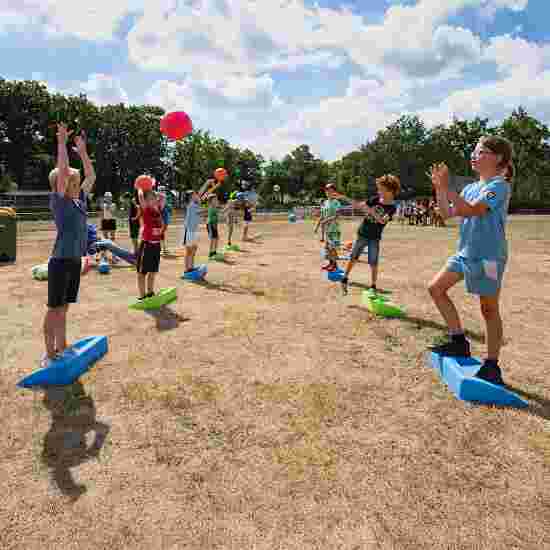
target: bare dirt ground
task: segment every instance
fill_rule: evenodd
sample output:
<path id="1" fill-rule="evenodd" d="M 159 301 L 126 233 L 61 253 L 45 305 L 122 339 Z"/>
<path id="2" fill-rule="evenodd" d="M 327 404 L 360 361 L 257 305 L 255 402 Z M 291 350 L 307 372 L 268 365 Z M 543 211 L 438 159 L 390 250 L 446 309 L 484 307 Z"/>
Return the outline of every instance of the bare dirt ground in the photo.
<path id="1" fill-rule="evenodd" d="M 30 267 L 47 260 L 54 233 L 42 224 L 20 226 L 18 263 L 0 267 L 2 301 L 0 305 L 0 410 L 4 434 L 0 441 L 0 549 L 240 549 L 352 549 L 550 549 L 550 277 L 550 218 L 512 217 L 510 224 L 511 258 L 501 301 L 507 341 L 501 359 L 505 380 L 531 402 L 528 412 L 470 405 L 456 400 L 425 365 L 424 349 L 445 331 L 426 292 L 427 283 L 455 248 L 457 229 L 390 226 L 384 235 L 379 286 L 392 292 L 391 299 L 407 308 L 406 320 L 386 320 L 373 317 L 360 303 L 361 285 L 369 285 L 368 265 L 360 262 L 353 274 L 354 285 L 347 297 L 319 271 L 319 243 L 309 222 L 293 224 L 273 219 L 252 226 L 265 235 L 261 244 L 247 244 L 224 263 L 211 262 L 206 284 L 182 281 L 183 257 L 163 258 L 157 288 L 178 286 L 178 301 L 157 316 L 128 310 L 127 304 L 137 295 L 134 271 L 120 266 L 105 276 L 93 271 L 83 278 L 79 304 L 70 311 L 69 338 L 105 333 L 109 337 L 110 353 L 74 386 L 45 394 L 16 389 L 17 380 L 36 369 L 43 347 L 41 329 L 48 284 L 31 279 Z M 478 356 L 484 355 L 483 332 L 477 302 L 460 287 L 453 291 Z M 346 239 L 353 239 L 358 222 L 344 222 Z M 204 230 L 198 256 L 206 257 L 207 241 Z M 180 228 L 170 227 L 173 249 Z"/>

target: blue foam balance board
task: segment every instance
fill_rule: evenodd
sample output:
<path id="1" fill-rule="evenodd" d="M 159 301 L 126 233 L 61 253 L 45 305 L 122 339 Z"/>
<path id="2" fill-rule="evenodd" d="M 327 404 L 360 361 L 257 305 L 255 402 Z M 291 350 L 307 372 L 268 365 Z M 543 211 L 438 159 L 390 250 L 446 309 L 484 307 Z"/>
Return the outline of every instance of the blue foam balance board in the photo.
<path id="1" fill-rule="evenodd" d="M 192 271 L 188 273 L 183 273 L 181 277 L 183 279 L 197 281 L 195 280 L 200 280 L 204 278 L 208 270 L 207 264 L 203 264 L 198 266 Z"/>
<path id="2" fill-rule="evenodd" d="M 38 370 L 21 380 L 17 385 L 19 388 L 38 388 L 52 386 L 60 386 L 69 385 L 76 381 L 79 377 L 90 369 L 94 363 L 106 354 L 108 350 L 108 340 L 106 336 L 91 336 L 79 340 L 64 352 L 60 359 L 53 361 L 49 361 L 49 365 L 45 368 Z"/>
<path id="3" fill-rule="evenodd" d="M 482 365 L 480 361 L 474 358 L 454 357 L 442 356 L 432 351 L 429 355 L 429 362 L 438 372 L 442 380 L 457 399 L 465 401 L 520 408 L 528 408 L 528 403 L 517 395 L 504 387 L 475 377 Z"/>
<path id="4" fill-rule="evenodd" d="M 109 263 L 105 261 L 102 260 L 99 264 L 98 267 L 98 272 L 102 274 L 109 274 L 111 270 L 111 267 Z"/>

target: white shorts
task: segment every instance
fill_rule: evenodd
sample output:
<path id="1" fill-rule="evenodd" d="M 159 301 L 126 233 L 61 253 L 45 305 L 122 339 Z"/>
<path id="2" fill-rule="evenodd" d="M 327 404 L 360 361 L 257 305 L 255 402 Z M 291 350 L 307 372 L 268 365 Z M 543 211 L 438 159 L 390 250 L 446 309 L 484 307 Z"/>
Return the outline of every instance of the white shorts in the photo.
<path id="1" fill-rule="evenodd" d="M 186 246 L 193 246 L 197 244 L 198 244 L 198 230 L 197 228 L 194 232 L 186 228 L 184 228 L 183 237 L 183 245 Z"/>

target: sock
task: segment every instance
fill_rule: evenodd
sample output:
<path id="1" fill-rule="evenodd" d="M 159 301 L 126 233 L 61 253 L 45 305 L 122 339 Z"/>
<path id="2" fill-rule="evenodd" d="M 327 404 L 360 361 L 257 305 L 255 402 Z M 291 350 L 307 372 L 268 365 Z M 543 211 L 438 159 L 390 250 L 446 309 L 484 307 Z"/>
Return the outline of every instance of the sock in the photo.
<path id="1" fill-rule="evenodd" d="M 451 338 L 454 343 L 464 343 L 467 341 L 463 332 L 459 332 L 461 333 L 456 334 L 458 333 L 451 334 Z"/>

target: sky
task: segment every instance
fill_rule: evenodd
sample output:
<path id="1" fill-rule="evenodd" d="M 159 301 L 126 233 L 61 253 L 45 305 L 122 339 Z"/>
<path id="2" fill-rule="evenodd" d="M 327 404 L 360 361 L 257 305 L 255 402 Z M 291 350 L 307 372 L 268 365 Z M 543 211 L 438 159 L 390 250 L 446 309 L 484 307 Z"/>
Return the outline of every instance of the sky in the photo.
<path id="1" fill-rule="evenodd" d="M 32 79 L 44 82 L 51 90 L 67 94 L 85 93 L 95 103 L 156 104 L 169 111 L 187 111 L 194 125 L 237 146 L 250 149 L 268 158 L 280 158 L 305 142 L 316 156 L 333 162 L 375 137 L 377 132 L 403 115 L 417 114 L 428 126 L 450 122 L 454 116 L 461 118 L 487 117 L 495 125 L 520 105 L 543 122 L 550 124 L 550 0 L 233 0 L 97 0 L 88 3 L 75 0 L 0 0 L 0 76 L 9 80 Z"/>

